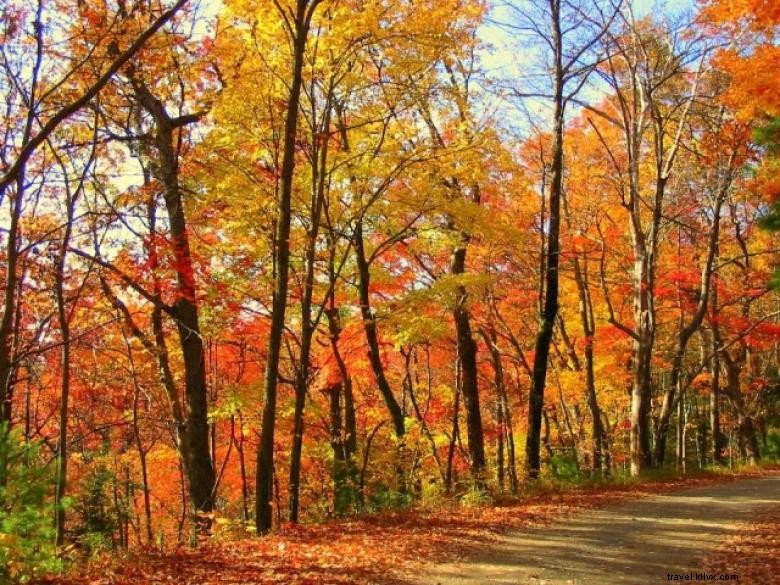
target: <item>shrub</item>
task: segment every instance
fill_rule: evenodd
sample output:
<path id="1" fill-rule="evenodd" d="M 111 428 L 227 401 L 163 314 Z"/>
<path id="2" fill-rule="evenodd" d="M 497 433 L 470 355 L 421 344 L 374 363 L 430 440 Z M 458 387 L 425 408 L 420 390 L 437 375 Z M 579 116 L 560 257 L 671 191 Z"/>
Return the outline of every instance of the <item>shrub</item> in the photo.
<path id="1" fill-rule="evenodd" d="M 96 554 L 114 548 L 114 532 L 117 527 L 117 512 L 110 494 L 115 481 L 115 477 L 112 471 L 102 462 L 98 461 L 87 472 L 81 482 L 77 498 L 74 505 L 77 517 L 77 521 L 73 531 L 77 541 L 83 547 L 91 554 Z"/>
<path id="2" fill-rule="evenodd" d="M 412 502 L 412 495 L 408 492 L 401 492 L 383 485 L 377 487 L 371 495 L 369 499 L 368 508 L 369 512 L 377 512 L 402 509 L 408 507 Z"/>
<path id="3" fill-rule="evenodd" d="M 469 486 L 466 492 L 461 496 L 459 501 L 461 506 L 469 508 L 487 506 L 493 505 L 494 501 L 490 493 L 484 487 L 472 482 Z"/>
<path id="4" fill-rule="evenodd" d="M 26 583 L 44 574 L 57 571 L 60 567 L 55 542 L 53 490 L 54 478 L 54 464 L 43 465 L 40 455 L 40 446 L 36 443 L 24 441 L 17 432 L 8 432 L 6 428 L 0 428 L 0 460 L 4 467 L 4 482 L 0 482 L 0 582 Z"/>
<path id="5" fill-rule="evenodd" d="M 780 431 L 770 431 L 768 434 L 766 443 L 764 456 L 768 459 L 780 460 Z"/>

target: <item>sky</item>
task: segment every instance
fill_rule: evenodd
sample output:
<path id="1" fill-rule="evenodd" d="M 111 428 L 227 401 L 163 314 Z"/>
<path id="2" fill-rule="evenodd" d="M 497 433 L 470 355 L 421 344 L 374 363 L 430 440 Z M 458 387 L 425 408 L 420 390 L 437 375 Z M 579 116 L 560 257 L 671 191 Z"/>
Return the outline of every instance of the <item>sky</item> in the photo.
<path id="1" fill-rule="evenodd" d="M 550 78 L 544 67 L 544 56 L 539 39 L 534 33 L 523 35 L 503 24 L 517 22 L 507 4 L 517 8 L 530 3 L 526 0 L 492 0 L 486 23 L 481 26 L 478 35 L 483 44 L 479 57 L 481 69 L 485 77 L 491 80 L 488 92 L 495 93 L 512 89 L 526 93 L 543 92 Z M 490 106 L 505 123 L 510 133 L 524 133 L 531 123 L 544 125 L 551 112 L 549 100 L 542 98 L 524 98 L 520 100 L 493 100 Z M 631 3 L 635 18 L 642 18 L 650 14 L 663 15 L 672 19 L 696 10 L 696 0 L 624 0 Z M 586 99 L 597 99 L 601 89 L 592 83 L 582 89 L 580 96 Z M 534 21 L 542 30 L 546 30 L 545 23 Z M 569 113 L 569 117 L 577 110 L 573 107 Z"/>

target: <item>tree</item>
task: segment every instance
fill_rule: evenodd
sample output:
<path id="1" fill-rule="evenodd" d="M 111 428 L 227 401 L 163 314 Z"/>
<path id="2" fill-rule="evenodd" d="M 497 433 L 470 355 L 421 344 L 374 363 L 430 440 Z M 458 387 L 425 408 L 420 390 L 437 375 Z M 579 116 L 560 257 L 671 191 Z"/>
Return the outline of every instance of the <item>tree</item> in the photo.
<path id="1" fill-rule="evenodd" d="M 256 497 L 255 521 L 258 533 L 263 534 L 270 532 L 272 524 L 273 455 L 279 361 L 287 300 L 290 246 L 290 232 L 292 185 L 294 176 L 296 141 L 304 62 L 308 36 L 313 16 L 322 0 L 296 0 L 294 14 L 288 14 L 281 6 L 277 5 L 285 22 L 292 46 L 292 65 L 284 126 L 282 159 L 279 180 L 279 189 L 274 244 L 274 290 L 273 294 L 271 327 L 268 339 L 268 357 L 264 383 L 261 440 L 257 458 Z"/>
<path id="2" fill-rule="evenodd" d="M 94 47 L 108 52 L 110 59 L 74 62 L 72 68 L 53 72 L 57 77 L 47 81 L 46 91 L 41 90 L 45 51 L 49 49 L 42 21 L 44 3 L 38 1 L 32 24 L 34 44 L 36 48 L 29 63 L 22 61 L 4 61 L 11 67 L 5 67 L 8 106 L 22 105 L 23 111 L 10 110 L 11 115 L 6 117 L 6 144 L 11 148 L 3 149 L 3 173 L 0 177 L 0 200 L 7 198 L 11 203 L 10 226 L 6 252 L 7 263 L 3 315 L 0 325 L 0 420 L 10 426 L 13 396 L 15 360 L 13 344 L 14 329 L 19 325 L 13 321 L 18 313 L 18 291 L 19 229 L 28 181 L 27 168 L 34 156 L 61 125 L 91 102 L 112 79 L 185 4 L 187 0 L 178 0 L 170 8 L 161 10 L 148 26 L 139 30 L 124 50 L 120 50 L 111 30 Z M 56 101 L 72 76 L 91 68 L 95 72 L 75 94 L 61 102 Z M 21 28 L 9 25 L 5 31 L 6 41 L 12 41 Z M 65 480 L 65 443 L 61 447 L 61 490 Z M 63 414 L 67 415 L 67 378 L 63 383 Z M 6 471 L 4 461 L 0 461 L 0 486 L 4 483 Z M 13 7 L 8 5 L 8 16 L 14 18 Z M 13 96 L 19 93 L 25 98 L 17 102 Z M 67 420 L 60 420 L 61 428 L 66 429 Z M 10 124 L 22 124 L 16 128 Z M 63 433 L 62 441 L 68 437 Z"/>
<path id="3" fill-rule="evenodd" d="M 611 27 L 620 7 L 611 5 L 604 7 L 597 2 L 568 4 L 555 0 L 533 3 L 531 7 L 512 7 L 520 22 L 511 28 L 534 31 L 541 36 L 551 53 L 552 84 L 550 97 L 552 104 L 552 141 L 549 166 L 550 177 L 543 282 L 540 286 L 543 297 L 540 308 L 540 322 L 535 344 L 532 377 L 532 389 L 529 397 L 528 428 L 525 450 L 527 475 L 531 479 L 538 478 L 540 467 L 540 437 L 550 348 L 559 306 L 559 285 L 561 206 L 564 171 L 564 140 L 565 112 L 567 105 L 573 101 L 600 60 L 601 40 Z M 517 97 L 549 96 L 545 93 L 540 94 L 516 90 Z M 539 21 L 549 23 L 549 32 L 539 29 Z"/>
<path id="4" fill-rule="evenodd" d="M 614 112 L 599 117 L 618 127 L 623 136 L 625 150 L 619 156 L 605 143 L 618 174 L 622 180 L 620 192 L 621 201 L 627 213 L 633 248 L 633 327 L 618 322 L 610 309 L 610 322 L 630 336 L 635 344 L 632 362 L 633 380 L 631 394 L 631 474 L 638 475 L 651 464 L 649 416 L 652 391 L 652 362 L 657 330 L 655 287 L 667 189 L 685 133 L 692 106 L 698 96 L 703 62 L 707 52 L 700 45 L 700 38 L 682 42 L 677 29 L 660 30 L 635 19 L 630 9 L 622 15 L 623 30 L 621 35 L 609 35 L 606 71 L 602 76 L 616 94 L 609 108 Z M 690 74 L 689 90 L 685 92 L 675 91 L 688 75 L 687 67 L 696 66 Z M 643 157 L 643 149 L 649 140 L 652 160 L 647 164 Z M 650 189 L 648 214 L 644 189 Z M 648 165 L 650 170 L 649 187 L 645 182 Z M 666 96 L 671 97 L 671 105 L 662 103 Z M 617 160 L 625 160 L 625 168 Z"/>

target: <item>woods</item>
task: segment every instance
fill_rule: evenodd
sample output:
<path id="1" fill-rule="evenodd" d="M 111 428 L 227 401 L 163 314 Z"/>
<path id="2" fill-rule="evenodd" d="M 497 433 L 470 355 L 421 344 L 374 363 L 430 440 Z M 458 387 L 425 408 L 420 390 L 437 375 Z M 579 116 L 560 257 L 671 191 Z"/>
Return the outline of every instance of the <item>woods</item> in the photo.
<path id="1" fill-rule="evenodd" d="M 85 554 L 198 545 L 212 538 L 257 538 L 287 526 L 450 501 L 471 505 L 518 497 L 534 487 L 752 464 L 780 455 L 780 298 L 777 291 L 778 168 L 777 11 L 769 0 L 718 0 L 656 12 L 629 0 L 529 0 L 495 3 L 478 0 L 225 0 L 221 3 L 155 0 L 7 0 L 0 8 L 2 315 L 0 327 L 0 577 L 23 581 L 61 568 L 64 549 Z"/>

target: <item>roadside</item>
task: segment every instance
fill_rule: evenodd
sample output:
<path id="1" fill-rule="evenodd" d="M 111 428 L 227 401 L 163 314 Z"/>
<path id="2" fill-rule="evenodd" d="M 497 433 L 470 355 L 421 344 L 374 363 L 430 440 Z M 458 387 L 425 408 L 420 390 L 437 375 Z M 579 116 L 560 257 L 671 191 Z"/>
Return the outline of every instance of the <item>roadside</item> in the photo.
<path id="1" fill-rule="evenodd" d="M 735 534 L 702 559 L 702 566 L 710 567 L 713 571 L 723 574 L 738 574 L 741 582 L 756 585 L 772 585 L 780 582 L 780 504 L 747 521 L 741 524 Z"/>
<path id="2" fill-rule="evenodd" d="M 758 581 L 754 571 L 749 578 L 743 562 L 720 562 L 723 553 L 717 548 L 724 541 L 737 535 L 744 521 L 757 515 L 780 508 L 780 475 L 772 474 L 764 477 L 679 490 L 649 497 L 633 499 L 605 508 L 583 512 L 545 527 L 522 530 L 507 535 L 491 545 L 488 550 L 470 554 L 454 562 L 437 563 L 409 583 L 435 583 L 443 585 L 497 584 L 596 585 L 606 584 L 629 585 L 686 581 L 714 581 L 737 575 L 738 582 L 754 584 L 779 582 L 780 574 L 774 572 L 774 579 Z M 777 525 L 759 524 L 749 529 L 747 546 L 755 551 L 755 556 L 765 556 L 770 551 L 765 529 L 776 529 Z M 761 572 L 768 577 L 773 573 L 769 570 Z M 735 548 L 745 541 L 738 539 Z M 713 554 L 701 559 L 710 550 Z"/>
<path id="3" fill-rule="evenodd" d="M 197 550 L 184 549 L 168 554 L 133 554 L 123 559 L 109 558 L 95 560 L 68 577 L 46 581 L 51 584 L 130 585 L 172 583 L 184 585 L 314 583 L 347 585 L 373 583 L 409 583 L 433 564 L 451 562 L 494 549 L 508 535 L 519 531 L 542 527 L 587 512 L 617 505 L 626 500 L 642 500 L 684 488 L 700 488 L 717 485 L 726 486 L 737 480 L 765 475 L 780 478 L 777 471 L 755 471 L 736 474 L 711 474 L 697 477 L 661 479 L 640 484 L 624 485 L 611 484 L 547 491 L 506 504 L 475 508 L 449 507 L 391 512 L 365 518 L 329 522 L 321 525 L 285 526 L 276 534 L 262 539 L 249 537 L 222 541 L 219 533 L 208 546 Z"/>

